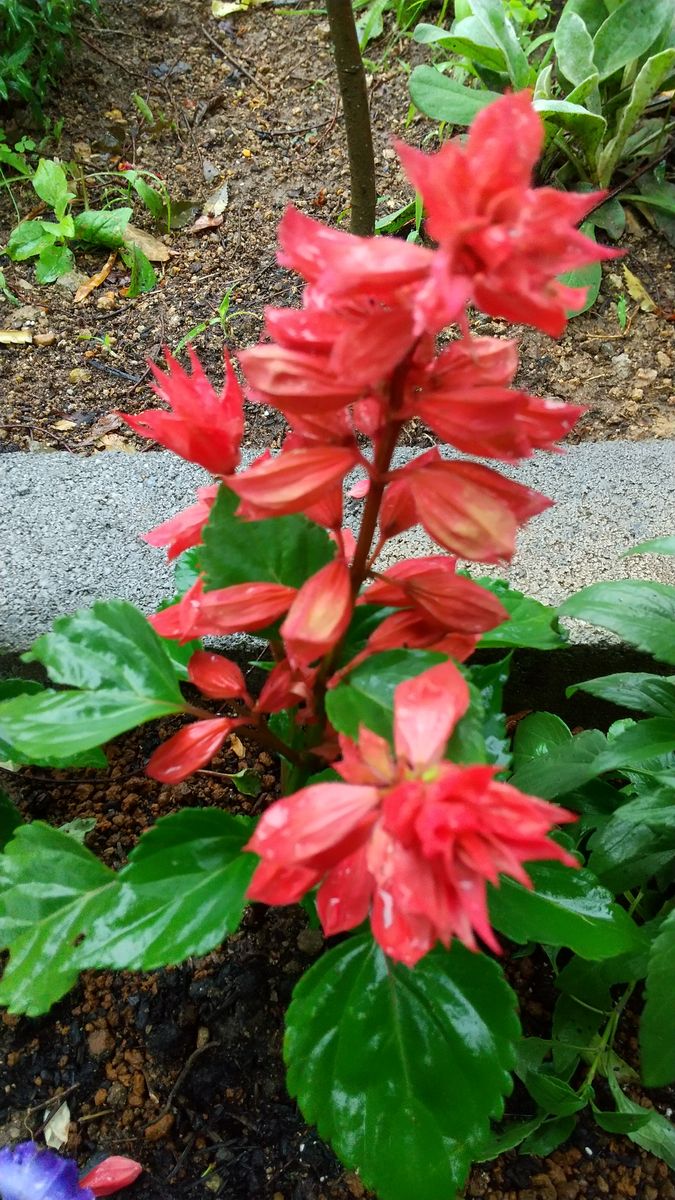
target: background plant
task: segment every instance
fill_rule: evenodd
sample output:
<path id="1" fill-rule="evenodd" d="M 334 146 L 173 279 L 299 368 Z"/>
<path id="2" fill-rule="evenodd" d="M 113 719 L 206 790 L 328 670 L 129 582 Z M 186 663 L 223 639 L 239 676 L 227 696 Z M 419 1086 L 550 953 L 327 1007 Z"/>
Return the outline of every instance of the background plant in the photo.
<path id="1" fill-rule="evenodd" d="M 97 11 L 97 0 L 0 0 L 0 100 L 9 101 L 19 99 L 30 105 L 37 114 L 48 88 L 55 80 L 55 73 L 63 63 L 66 43 L 74 37 L 73 21 L 79 10 L 86 9 Z"/>
<path id="2" fill-rule="evenodd" d="M 443 59 L 435 66 L 417 66 L 410 77 L 412 102 L 425 114 L 450 125 L 466 126 L 480 109 L 506 88 L 534 88 L 534 105 L 546 123 L 546 145 L 540 169 L 542 179 L 556 178 L 564 187 L 585 184 L 608 187 L 618 170 L 630 170 L 632 164 L 664 152 L 673 125 L 668 100 L 654 102 L 660 88 L 667 93 L 672 83 L 675 55 L 674 16 L 671 0 L 624 0 L 620 5 L 599 0 L 567 0 L 555 28 L 525 43 L 522 28 L 501 0 L 465 0 L 455 6 L 456 18 L 449 29 L 429 24 L 417 25 L 415 39 L 433 48 Z M 651 202 L 672 212 L 669 193 L 659 192 Z M 469 84 L 452 76 L 460 62 L 473 78 Z M 615 212 L 612 226 L 620 220 Z"/>
<path id="3" fill-rule="evenodd" d="M 16 262 L 36 259 L 36 280 L 42 284 L 50 284 L 74 268 L 75 262 L 72 245 L 79 243 L 118 251 L 132 271 L 130 295 L 151 289 L 157 283 L 154 269 L 139 246 L 125 242 L 125 235 L 132 213 L 130 206 L 100 210 L 88 208 L 74 214 L 72 209 L 76 196 L 63 165 L 54 160 L 41 158 L 35 171 L 25 166 L 23 158 L 15 152 L 5 152 L 3 161 L 16 169 L 20 178 L 29 182 L 39 199 L 54 212 L 55 220 L 27 219 L 20 222 L 11 232 L 6 249 L 8 256 Z M 159 196 L 143 179 L 140 173 L 132 172 L 131 183 Z"/>

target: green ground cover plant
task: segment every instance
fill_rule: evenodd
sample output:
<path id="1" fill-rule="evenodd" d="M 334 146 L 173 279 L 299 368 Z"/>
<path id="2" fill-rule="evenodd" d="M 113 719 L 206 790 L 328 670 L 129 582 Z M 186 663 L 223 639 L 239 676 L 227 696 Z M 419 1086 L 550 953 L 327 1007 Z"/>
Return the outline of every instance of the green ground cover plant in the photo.
<path id="1" fill-rule="evenodd" d="M 79 11 L 97 11 L 97 0 L 0 0 L 0 101 L 22 101 L 31 107 L 36 116 L 41 116 L 41 104 L 49 87 L 56 79 L 56 73 L 63 63 L 67 42 L 75 36 L 74 20 Z"/>

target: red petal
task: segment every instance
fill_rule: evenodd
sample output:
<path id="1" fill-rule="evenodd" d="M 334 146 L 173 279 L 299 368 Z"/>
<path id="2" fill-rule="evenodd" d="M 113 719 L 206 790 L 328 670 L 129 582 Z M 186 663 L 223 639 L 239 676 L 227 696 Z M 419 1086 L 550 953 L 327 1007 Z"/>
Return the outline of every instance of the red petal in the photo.
<path id="1" fill-rule="evenodd" d="M 247 723 L 246 719 L 238 718 L 216 718 L 196 722 L 185 727 L 158 748 L 152 755 L 146 767 L 146 773 L 152 778 L 166 784 L 175 784 L 181 781 L 208 762 L 217 752 L 231 731 L 237 727 Z"/>
<path id="2" fill-rule="evenodd" d="M 104 1197 L 109 1196 L 130 1185 L 139 1177 L 143 1170 L 141 1164 L 128 1158 L 120 1156 L 111 1156 L 96 1166 L 79 1181 L 81 1188 L 90 1188 L 93 1192 L 95 1197 Z"/>
<path id="3" fill-rule="evenodd" d="M 456 666 L 449 661 L 437 665 L 417 676 L 399 684 L 394 691 L 394 720 L 396 753 L 412 766 L 428 766 L 440 760 L 451 732 L 469 706 L 469 692 L 467 683 Z"/>
<path id="4" fill-rule="evenodd" d="M 248 694 L 243 674 L 237 664 L 221 655 L 205 651 L 197 651 L 191 657 L 188 666 L 188 676 L 190 681 L 205 695 L 213 699 L 223 699 L 246 698 Z"/>

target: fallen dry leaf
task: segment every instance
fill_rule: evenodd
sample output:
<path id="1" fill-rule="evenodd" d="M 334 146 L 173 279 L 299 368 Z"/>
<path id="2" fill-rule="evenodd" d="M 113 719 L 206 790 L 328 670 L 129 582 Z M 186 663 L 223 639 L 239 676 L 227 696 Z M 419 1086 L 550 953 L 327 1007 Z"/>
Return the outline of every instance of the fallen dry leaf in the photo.
<path id="1" fill-rule="evenodd" d="M 216 228 L 223 224 L 224 219 L 223 215 L 215 215 L 201 214 L 194 223 L 187 231 L 188 233 L 195 234 L 211 229 Z"/>
<path id="2" fill-rule="evenodd" d="M 84 302 L 92 292 L 102 284 L 108 276 L 115 262 L 117 255 L 117 250 L 113 250 L 103 267 L 87 279 L 77 290 L 74 297 L 74 303 L 79 304 Z"/>
<path id="3" fill-rule="evenodd" d="M 246 754 L 245 749 L 239 737 L 235 734 L 230 734 L 230 746 L 238 758 L 244 758 Z"/>
<path id="4" fill-rule="evenodd" d="M 627 290 L 632 298 L 638 302 L 641 310 L 647 312 L 654 312 L 658 307 L 656 303 L 651 297 L 642 283 L 624 264 L 623 271 Z"/>
<path id="5" fill-rule="evenodd" d="M 122 427 L 122 419 L 115 413 L 108 413 L 99 418 L 92 426 L 86 438 L 82 441 L 81 445 L 87 445 L 96 441 L 102 436 Z"/>
<path id="6" fill-rule="evenodd" d="M 103 436 L 100 440 L 102 447 L 107 450 L 115 451 L 119 451 L 127 453 L 135 453 L 137 448 L 118 434 L 111 433 Z"/>
<path id="7" fill-rule="evenodd" d="M 170 251 L 164 243 L 149 233 L 129 223 L 124 232 L 123 239 L 126 244 L 135 245 L 142 251 L 150 262 L 166 262 L 170 257 Z"/>
<path id="8" fill-rule="evenodd" d="M 76 428 L 76 422 L 63 418 L 53 423 L 52 428 L 58 431 L 68 431 Z"/>
<path id="9" fill-rule="evenodd" d="M 31 344 L 33 340 L 33 334 L 28 330 L 0 330 L 0 344 L 17 345 Z"/>

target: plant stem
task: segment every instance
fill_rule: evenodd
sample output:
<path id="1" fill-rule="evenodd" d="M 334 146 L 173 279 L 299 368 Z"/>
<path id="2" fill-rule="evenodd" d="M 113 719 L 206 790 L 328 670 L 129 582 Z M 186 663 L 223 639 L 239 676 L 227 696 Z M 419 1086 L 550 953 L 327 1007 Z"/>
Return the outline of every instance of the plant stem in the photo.
<path id="1" fill-rule="evenodd" d="M 356 548 L 351 568 L 352 592 L 355 600 L 368 571 L 370 564 L 370 553 L 383 495 L 387 481 L 385 477 L 389 469 L 393 452 L 396 445 L 403 422 L 396 418 L 396 413 L 403 407 L 405 382 L 414 348 L 397 367 L 392 377 L 390 389 L 389 404 L 390 417 L 384 433 L 376 451 L 369 490 L 367 495 Z"/>
<path id="2" fill-rule="evenodd" d="M 327 10 L 343 110 L 349 158 L 352 196 L 350 229 L 352 233 L 363 236 L 372 236 L 374 232 L 376 197 L 374 157 L 366 78 L 359 45 L 351 0 L 327 0 Z"/>

